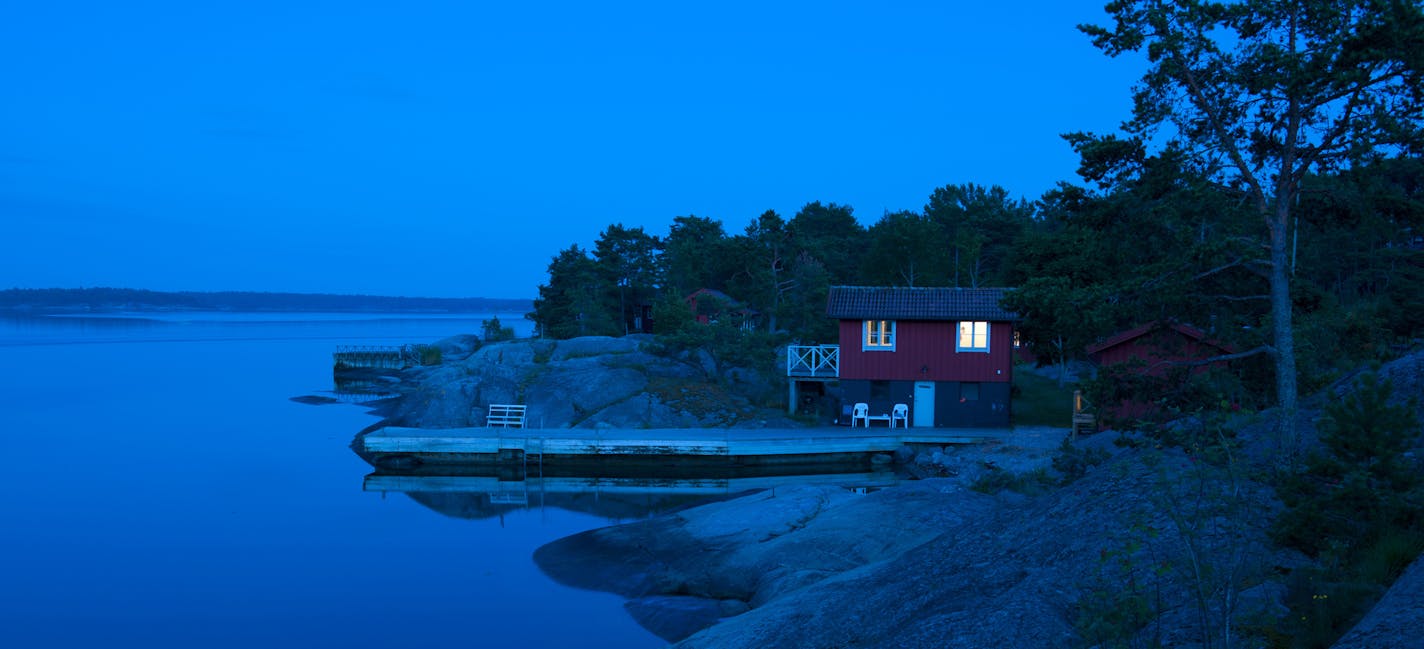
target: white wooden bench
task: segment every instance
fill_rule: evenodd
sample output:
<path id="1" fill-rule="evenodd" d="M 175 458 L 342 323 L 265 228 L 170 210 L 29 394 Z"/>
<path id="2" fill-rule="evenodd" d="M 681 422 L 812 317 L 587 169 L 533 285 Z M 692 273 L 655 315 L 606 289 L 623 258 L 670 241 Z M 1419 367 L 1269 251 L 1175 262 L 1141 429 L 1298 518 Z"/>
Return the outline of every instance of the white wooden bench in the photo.
<path id="1" fill-rule="evenodd" d="M 486 427 L 519 428 L 525 428 L 526 412 L 527 405 L 517 404 L 490 404 L 487 412 Z"/>

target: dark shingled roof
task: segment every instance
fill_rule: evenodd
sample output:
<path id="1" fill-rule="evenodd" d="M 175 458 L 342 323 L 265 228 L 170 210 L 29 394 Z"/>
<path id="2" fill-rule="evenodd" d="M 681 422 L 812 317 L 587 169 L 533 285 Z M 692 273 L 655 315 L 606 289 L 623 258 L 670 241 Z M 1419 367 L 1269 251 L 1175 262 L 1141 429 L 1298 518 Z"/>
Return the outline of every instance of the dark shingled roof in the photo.
<path id="1" fill-rule="evenodd" d="M 829 291 L 827 313 L 829 317 L 840 319 L 945 320 L 1013 321 L 1018 319 L 1017 315 L 1002 308 L 999 303 L 1009 289 L 1001 288 L 906 288 L 833 286 Z"/>

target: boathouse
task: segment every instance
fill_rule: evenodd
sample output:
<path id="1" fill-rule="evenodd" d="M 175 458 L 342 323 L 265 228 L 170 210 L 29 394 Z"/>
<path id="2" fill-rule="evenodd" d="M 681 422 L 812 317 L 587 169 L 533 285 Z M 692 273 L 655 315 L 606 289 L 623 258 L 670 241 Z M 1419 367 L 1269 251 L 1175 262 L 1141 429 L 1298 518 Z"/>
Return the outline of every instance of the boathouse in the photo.
<path id="1" fill-rule="evenodd" d="M 1007 290 L 1002 288 L 908 288 L 836 286 L 829 290 L 827 315 L 839 321 L 839 378 L 845 404 L 866 403 L 872 415 L 890 414 L 898 403 L 909 406 L 909 425 L 916 427 L 993 427 L 1010 425 L 1010 413 L 1015 315 L 999 305 Z"/>

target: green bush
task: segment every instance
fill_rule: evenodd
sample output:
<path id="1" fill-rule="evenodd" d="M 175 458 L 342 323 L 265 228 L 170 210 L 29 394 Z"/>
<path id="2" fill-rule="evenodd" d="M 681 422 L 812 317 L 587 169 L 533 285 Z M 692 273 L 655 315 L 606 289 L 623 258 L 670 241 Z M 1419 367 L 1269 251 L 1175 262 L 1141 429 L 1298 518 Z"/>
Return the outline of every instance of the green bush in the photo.
<path id="1" fill-rule="evenodd" d="M 1413 402 L 1401 405 L 1389 404 L 1393 386 L 1372 374 L 1364 374 L 1351 394 L 1328 406 L 1319 424 L 1324 451 L 1309 458 L 1304 472 L 1286 479 L 1277 491 L 1288 507 L 1274 529 L 1277 541 L 1316 557 L 1329 548 L 1361 549 L 1396 530 L 1424 531 L 1424 480 L 1417 462 L 1406 455 L 1419 429 Z"/>
<path id="2" fill-rule="evenodd" d="M 439 365 L 442 361 L 442 353 L 439 347 L 432 345 L 422 345 L 413 345 L 413 352 L 420 365 L 426 366 L 431 365 Z"/>
<path id="3" fill-rule="evenodd" d="M 1132 641 L 1138 632 L 1147 626 L 1155 617 L 1151 604 L 1143 593 L 1131 590 L 1104 588 L 1088 592 L 1079 600 L 1075 626 L 1085 646 L 1119 648 L 1137 646 Z"/>
<path id="4" fill-rule="evenodd" d="M 513 340 L 515 336 L 513 327 L 503 326 L 497 316 L 490 319 L 482 321 L 482 337 L 485 342 L 495 342 Z"/>
<path id="5" fill-rule="evenodd" d="M 1027 495 L 1037 495 L 1056 485 L 1056 481 L 1046 468 L 1041 468 L 1018 474 L 990 465 L 986 471 L 982 474 L 970 485 L 970 489 L 980 493 L 992 494 L 1007 490 Z"/>
<path id="6" fill-rule="evenodd" d="M 690 351 L 705 350 L 716 366 L 716 376 L 708 377 L 720 380 L 725 369 L 735 367 L 752 370 L 766 377 L 776 377 L 780 359 L 776 353 L 779 345 L 784 344 L 784 336 L 746 327 L 736 317 L 728 316 L 704 323 L 698 322 L 682 300 L 666 299 L 654 305 L 653 317 L 656 342 L 651 348 L 653 352 L 671 356 Z M 724 312 L 715 299 L 703 298 L 699 303 L 699 308 L 711 309 L 714 314 Z"/>
<path id="7" fill-rule="evenodd" d="M 1317 558 L 1317 565 L 1294 574 L 1287 600 L 1291 613 L 1287 627 L 1296 647 L 1327 647 L 1352 626 L 1424 547 L 1424 482 L 1418 462 L 1406 455 L 1419 429 L 1413 404 L 1390 404 L 1391 384 L 1365 373 L 1352 393 L 1328 406 L 1319 424 L 1324 451 L 1309 457 L 1305 470 L 1284 480 L 1276 490 L 1287 507 L 1271 530 L 1277 542 Z"/>
<path id="8" fill-rule="evenodd" d="M 1060 474 L 1060 483 L 1065 485 L 1074 481 L 1085 475 L 1088 469 L 1101 463 L 1107 459 L 1108 455 L 1104 449 L 1085 449 L 1075 446 L 1065 439 L 1060 446 L 1059 450 L 1052 459 L 1052 468 Z"/>

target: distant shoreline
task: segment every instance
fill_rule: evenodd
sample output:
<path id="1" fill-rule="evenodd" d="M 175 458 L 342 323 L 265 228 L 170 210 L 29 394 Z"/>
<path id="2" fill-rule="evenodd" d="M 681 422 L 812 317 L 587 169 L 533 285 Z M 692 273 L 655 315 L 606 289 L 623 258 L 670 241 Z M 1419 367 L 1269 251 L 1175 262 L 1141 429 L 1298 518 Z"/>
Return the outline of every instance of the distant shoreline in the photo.
<path id="1" fill-rule="evenodd" d="M 251 292 L 166 292 L 119 288 L 82 288 L 78 289 L 18 289 L 0 290 L 0 311 L 56 314 L 129 312 L 140 313 L 168 312 L 301 313 L 398 313 L 421 314 L 499 313 L 526 313 L 532 310 L 532 300 L 495 298 L 436 298 L 389 296 Z"/>

